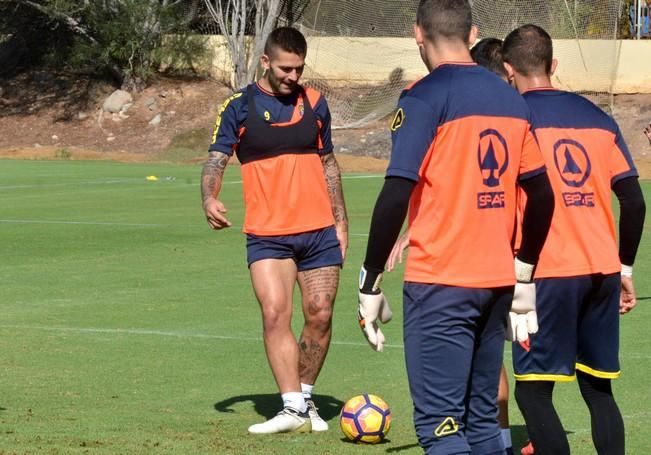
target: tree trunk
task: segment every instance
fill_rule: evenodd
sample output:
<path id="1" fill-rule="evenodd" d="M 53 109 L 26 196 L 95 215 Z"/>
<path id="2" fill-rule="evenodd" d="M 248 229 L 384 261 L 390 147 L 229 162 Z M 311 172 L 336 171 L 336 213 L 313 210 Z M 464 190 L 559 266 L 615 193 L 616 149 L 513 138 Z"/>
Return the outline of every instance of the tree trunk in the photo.
<path id="1" fill-rule="evenodd" d="M 235 90 L 239 89 L 250 83 L 255 79 L 259 58 L 263 51 L 265 42 L 276 22 L 280 7 L 280 0 L 204 0 L 209 12 L 217 24 L 220 32 L 226 39 L 233 66 L 233 75 L 230 86 Z M 254 18 L 255 33 L 252 43 L 247 40 L 246 25 Z"/>

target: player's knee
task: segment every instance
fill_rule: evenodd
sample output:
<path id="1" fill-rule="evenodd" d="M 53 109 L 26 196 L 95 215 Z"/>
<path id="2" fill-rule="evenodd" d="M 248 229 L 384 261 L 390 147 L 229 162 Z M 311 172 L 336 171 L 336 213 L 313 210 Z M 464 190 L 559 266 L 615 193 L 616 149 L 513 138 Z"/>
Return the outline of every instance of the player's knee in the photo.
<path id="1" fill-rule="evenodd" d="M 289 330 L 291 323 L 291 312 L 286 309 L 284 305 L 273 304 L 272 302 L 266 302 L 262 306 L 262 313 L 263 331 L 266 333 L 282 330 Z"/>
<path id="2" fill-rule="evenodd" d="M 332 317 L 333 313 L 332 306 L 324 306 L 317 309 L 312 310 L 308 310 L 305 315 L 305 324 L 314 330 L 324 333 L 329 331 L 331 329 Z"/>
<path id="3" fill-rule="evenodd" d="M 604 401 L 614 401 L 611 379 L 605 378 L 601 378 L 589 375 L 589 374 L 577 371 L 577 379 L 581 393 L 585 401 L 589 403 L 599 400 Z"/>
<path id="4" fill-rule="evenodd" d="M 552 402 L 552 395 L 554 383 L 549 381 L 516 381 L 516 384 L 514 394 L 519 407 L 524 410 L 532 407 L 537 407 Z"/>

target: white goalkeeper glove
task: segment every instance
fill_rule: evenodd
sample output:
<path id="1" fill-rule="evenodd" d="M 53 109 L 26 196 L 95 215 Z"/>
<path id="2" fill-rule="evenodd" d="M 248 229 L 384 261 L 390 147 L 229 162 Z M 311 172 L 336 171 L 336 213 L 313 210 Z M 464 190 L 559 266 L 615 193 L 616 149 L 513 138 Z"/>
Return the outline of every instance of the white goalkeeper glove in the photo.
<path id="1" fill-rule="evenodd" d="M 516 258 L 515 261 L 515 269 L 517 282 L 514 289 L 512 305 L 509 314 L 506 340 L 511 341 L 526 342 L 531 334 L 538 332 L 538 325 L 536 309 L 536 289 L 533 280 L 533 275 L 534 265 L 525 263 Z"/>
<path id="2" fill-rule="evenodd" d="M 378 325 L 378 320 L 384 324 L 389 322 L 392 318 L 392 313 L 388 303 L 383 293 L 378 287 L 382 279 L 382 274 L 380 273 L 370 287 L 364 286 L 368 275 L 367 271 L 362 265 L 359 276 L 358 311 L 358 319 L 360 327 L 366 339 L 373 349 L 379 352 L 383 350 L 385 338 L 381 330 Z M 362 289 L 371 289 L 371 293 L 362 292 Z"/>

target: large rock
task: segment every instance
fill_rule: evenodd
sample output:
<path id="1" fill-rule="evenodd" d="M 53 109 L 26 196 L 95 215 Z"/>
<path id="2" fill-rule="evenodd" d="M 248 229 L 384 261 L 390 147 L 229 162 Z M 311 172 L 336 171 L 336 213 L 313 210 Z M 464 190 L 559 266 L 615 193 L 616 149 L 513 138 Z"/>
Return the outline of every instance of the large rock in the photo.
<path id="1" fill-rule="evenodd" d="M 115 113 L 119 113 L 123 109 L 126 104 L 132 103 L 133 100 L 131 94 L 125 91 L 121 90 L 116 90 L 104 101 L 103 106 L 103 110 L 106 112 Z"/>

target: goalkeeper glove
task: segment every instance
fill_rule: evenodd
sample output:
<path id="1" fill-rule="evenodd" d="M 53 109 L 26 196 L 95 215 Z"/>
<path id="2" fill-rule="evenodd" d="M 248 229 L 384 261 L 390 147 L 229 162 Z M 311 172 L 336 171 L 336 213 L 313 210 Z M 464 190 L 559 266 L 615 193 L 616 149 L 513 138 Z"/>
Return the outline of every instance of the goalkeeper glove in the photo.
<path id="1" fill-rule="evenodd" d="M 362 265 L 360 272 L 359 282 L 358 305 L 358 321 L 364 335 L 371 347 L 378 352 L 383 350 L 385 338 L 381 330 L 378 325 L 378 320 L 383 323 L 388 323 L 392 317 L 392 313 L 388 303 L 383 293 L 379 288 L 382 277 L 382 273 L 377 274 L 375 280 Z"/>
<path id="2" fill-rule="evenodd" d="M 515 261 L 515 269 L 517 282 L 514 289 L 512 305 L 509 314 L 507 332 L 507 341 L 513 341 L 524 342 L 529 339 L 529 334 L 535 334 L 538 330 L 538 324 L 536 310 L 536 289 L 533 280 L 533 275 L 534 265 L 525 263 L 516 258 Z"/>

